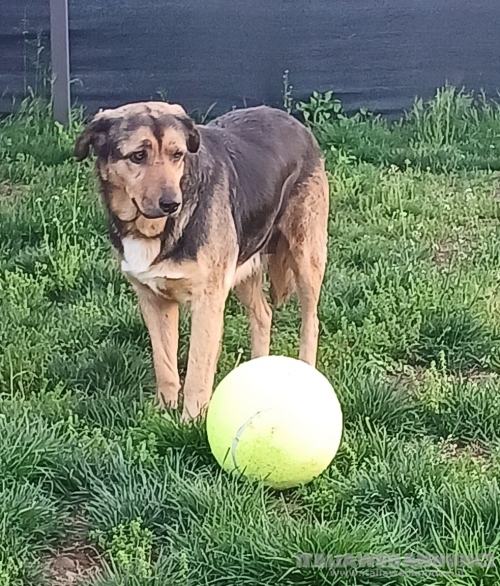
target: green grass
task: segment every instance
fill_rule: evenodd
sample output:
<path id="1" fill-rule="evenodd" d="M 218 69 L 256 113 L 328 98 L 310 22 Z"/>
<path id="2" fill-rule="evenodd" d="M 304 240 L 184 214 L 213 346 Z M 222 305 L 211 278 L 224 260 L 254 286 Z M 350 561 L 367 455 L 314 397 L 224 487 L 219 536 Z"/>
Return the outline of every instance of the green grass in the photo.
<path id="1" fill-rule="evenodd" d="M 296 554 L 415 553 L 500 554 L 500 233 L 497 225 L 500 215 L 500 109 L 445 87 L 430 105 L 419 104 L 400 122 L 392 125 L 367 114 L 348 119 L 326 101 L 312 126 L 325 151 L 332 192 L 328 268 L 320 304 L 321 330 L 319 366 L 335 386 L 345 414 L 345 434 L 339 453 L 327 472 L 307 486 L 281 493 L 230 478 L 219 470 L 209 451 L 203 427 L 185 427 L 153 407 L 154 380 L 149 343 L 133 294 L 112 257 L 90 163 L 77 165 L 70 156 L 78 124 L 70 132 L 52 123 L 46 107 L 36 102 L 27 103 L 19 114 L 1 122 L 0 132 L 0 586 L 51 584 L 48 565 L 56 553 L 92 546 L 99 552 L 100 575 L 83 580 L 101 586 L 295 585 L 370 584 L 438 586 L 493 585 L 500 583 L 500 565 L 487 569 L 469 567 L 461 576 L 442 570 L 431 574 L 402 572 L 383 577 L 334 575 L 326 568 L 297 567 Z M 242 310 L 232 298 L 229 303 L 218 380 L 249 354 L 248 327 Z M 297 356 L 298 308 L 293 302 L 276 313 L 272 352 Z M 185 365 L 188 332 L 186 320 L 181 321 L 181 365 Z"/>

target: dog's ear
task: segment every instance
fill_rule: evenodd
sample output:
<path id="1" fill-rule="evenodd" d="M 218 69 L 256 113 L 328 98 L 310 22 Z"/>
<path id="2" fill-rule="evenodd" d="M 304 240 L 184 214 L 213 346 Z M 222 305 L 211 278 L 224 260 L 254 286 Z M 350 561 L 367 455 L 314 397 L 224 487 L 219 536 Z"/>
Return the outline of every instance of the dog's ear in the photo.
<path id="1" fill-rule="evenodd" d="M 193 120 L 187 116 L 183 116 L 178 118 L 187 130 L 187 147 L 189 153 L 194 153 L 198 152 L 200 145 L 200 134 Z"/>
<path id="2" fill-rule="evenodd" d="M 97 156 L 101 158 L 106 158 L 109 154 L 109 142 L 108 133 L 111 127 L 112 120 L 101 115 L 103 114 L 98 114 L 85 128 L 76 141 L 74 151 L 74 155 L 77 161 L 82 161 L 89 156 L 91 146 Z"/>

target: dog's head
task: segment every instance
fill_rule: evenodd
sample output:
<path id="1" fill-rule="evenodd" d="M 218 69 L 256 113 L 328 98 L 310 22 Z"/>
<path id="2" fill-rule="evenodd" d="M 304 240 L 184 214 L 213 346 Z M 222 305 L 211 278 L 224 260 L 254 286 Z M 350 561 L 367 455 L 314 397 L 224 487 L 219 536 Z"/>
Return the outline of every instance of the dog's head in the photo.
<path id="1" fill-rule="evenodd" d="M 159 102 L 146 102 L 126 105 L 119 108 L 99 112 L 87 126 L 76 142 L 75 157 L 80 161 L 86 158 L 92 149 L 97 157 L 97 167 L 101 180 L 106 182 L 110 208 L 122 221 L 132 221 L 140 216 L 147 220 L 163 219 L 178 214 L 182 206 L 182 196 L 181 181 L 185 171 L 186 157 L 198 151 L 200 144 L 200 135 L 195 125 L 181 106 Z"/>

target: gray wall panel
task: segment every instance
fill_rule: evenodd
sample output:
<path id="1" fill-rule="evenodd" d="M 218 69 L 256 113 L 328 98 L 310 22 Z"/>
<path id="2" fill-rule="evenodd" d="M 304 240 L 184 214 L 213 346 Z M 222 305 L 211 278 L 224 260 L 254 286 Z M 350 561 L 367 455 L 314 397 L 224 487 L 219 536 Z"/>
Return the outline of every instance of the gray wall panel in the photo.
<path id="1" fill-rule="evenodd" d="M 410 106 L 415 94 L 430 97 L 436 88 L 446 82 L 476 90 L 484 89 L 494 96 L 500 87 L 500 0 L 286 0 L 83 0 L 70 0 L 70 31 L 72 76 L 77 79 L 73 87 L 74 100 L 93 111 L 102 106 L 114 106 L 128 101 L 158 97 L 158 92 L 193 109 L 205 110 L 215 101 L 219 112 L 235 105 L 263 103 L 281 104 L 283 70 L 288 69 L 296 98 L 303 98 L 313 90 L 334 90 L 349 110 L 364 107 L 383 113 L 395 113 Z M 0 109 L 6 111 L 11 93 L 22 94 L 25 72 L 23 30 L 28 30 L 31 36 L 48 29 L 48 0 L 0 0 L 0 93 L 8 91 L 0 103 Z"/>

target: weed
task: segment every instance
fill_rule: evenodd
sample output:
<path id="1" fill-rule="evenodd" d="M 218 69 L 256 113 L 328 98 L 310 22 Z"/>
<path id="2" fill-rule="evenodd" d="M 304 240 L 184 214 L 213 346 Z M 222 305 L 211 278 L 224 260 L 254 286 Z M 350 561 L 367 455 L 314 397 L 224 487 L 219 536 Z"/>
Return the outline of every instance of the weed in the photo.
<path id="1" fill-rule="evenodd" d="M 444 351 L 441 351 L 439 358 L 439 367 L 433 360 L 428 370 L 423 373 L 422 380 L 418 382 L 416 386 L 419 397 L 423 405 L 434 413 L 439 414 L 445 401 L 450 396 L 452 389 L 452 381 L 447 369 L 446 361 Z"/>
<path id="2" fill-rule="evenodd" d="M 293 93 L 293 87 L 289 81 L 289 71 L 285 70 L 283 77 L 283 108 L 287 113 L 291 114 L 293 110 L 293 99 L 292 95 Z"/>
<path id="3" fill-rule="evenodd" d="M 333 92 L 329 91 L 324 94 L 320 94 L 317 92 L 313 92 L 308 102 L 301 102 L 297 105 L 297 109 L 302 115 L 306 123 L 314 127 L 321 126 L 340 120 L 344 120 L 345 117 L 342 111 L 341 101 L 333 97 Z"/>
<path id="4" fill-rule="evenodd" d="M 105 533 L 101 531 L 92 531 L 89 536 L 96 544 L 100 548 L 105 552 L 111 563 L 118 571 L 122 571 L 133 574 L 139 578 L 147 578 L 151 576 L 152 570 L 151 568 L 152 544 L 153 535 L 151 531 L 142 527 L 142 520 L 138 518 L 126 524 L 120 524 Z"/>

